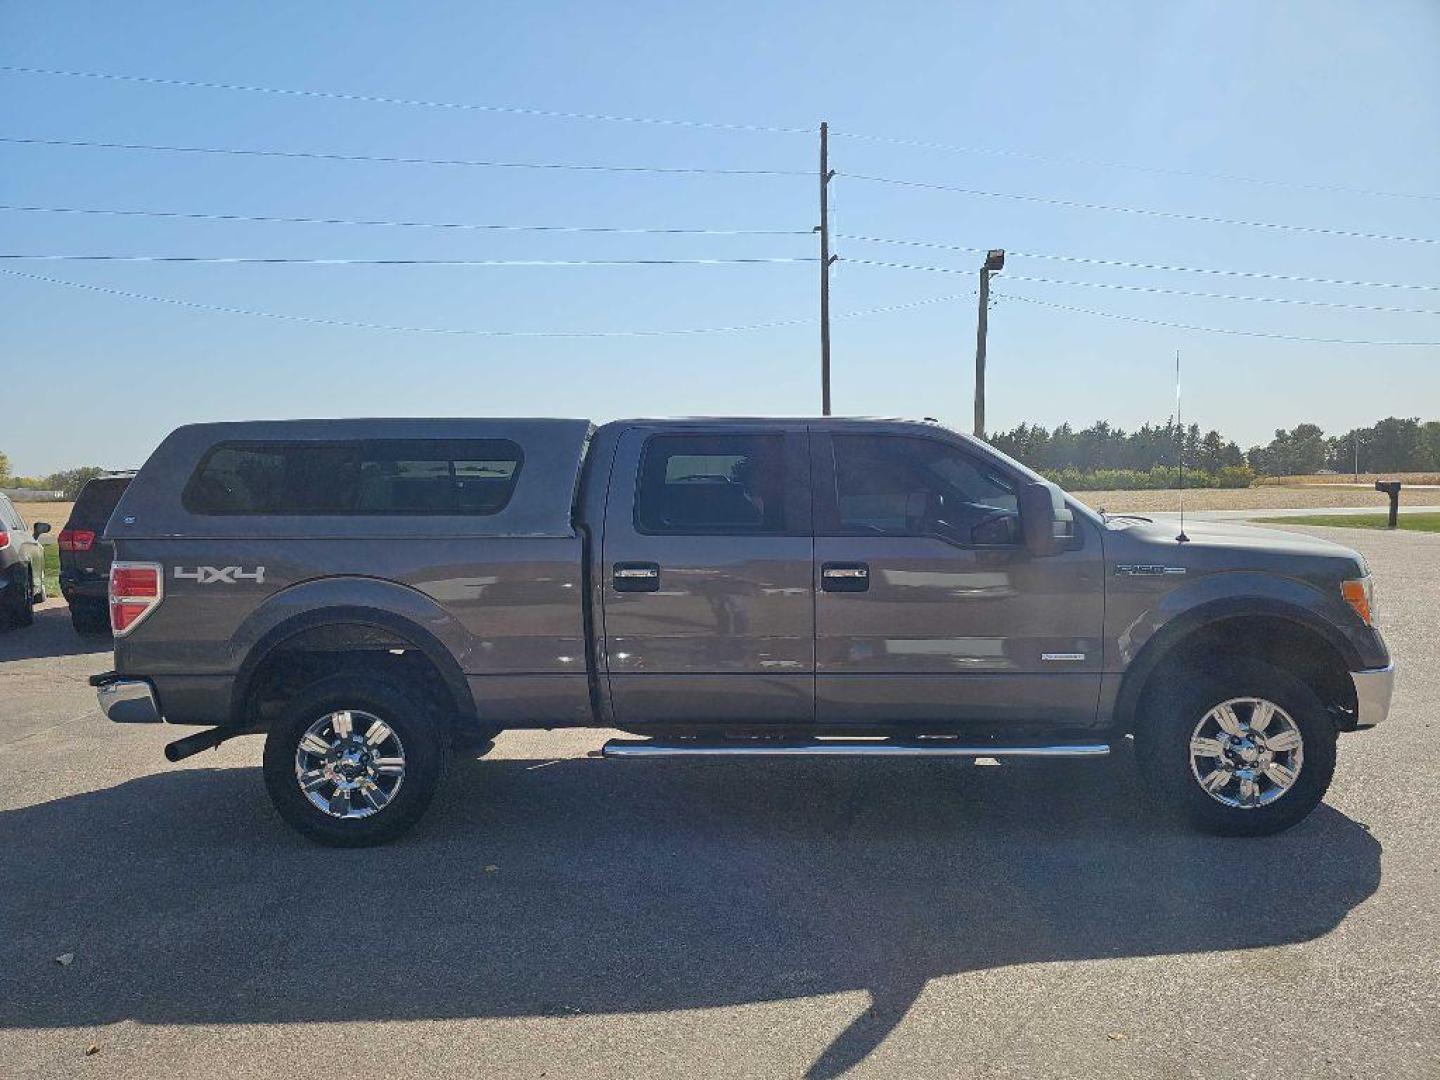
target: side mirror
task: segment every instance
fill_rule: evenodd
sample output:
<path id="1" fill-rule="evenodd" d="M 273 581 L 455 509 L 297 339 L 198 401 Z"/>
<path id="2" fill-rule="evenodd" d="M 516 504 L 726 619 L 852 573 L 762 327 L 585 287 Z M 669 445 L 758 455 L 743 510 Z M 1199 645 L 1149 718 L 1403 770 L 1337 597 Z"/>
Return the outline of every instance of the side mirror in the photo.
<path id="1" fill-rule="evenodd" d="M 1059 489 L 1050 484 L 1037 482 L 1026 485 L 1019 491 L 1019 506 L 1024 545 L 1033 557 L 1044 557 L 1057 554 L 1068 548 L 1074 536 L 1073 513 L 1065 506 Z"/>
<path id="2" fill-rule="evenodd" d="M 51 525 L 43 521 L 37 521 L 33 527 L 32 534 L 33 538 L 38 540 L 40 536 L 51 531 Z"/>

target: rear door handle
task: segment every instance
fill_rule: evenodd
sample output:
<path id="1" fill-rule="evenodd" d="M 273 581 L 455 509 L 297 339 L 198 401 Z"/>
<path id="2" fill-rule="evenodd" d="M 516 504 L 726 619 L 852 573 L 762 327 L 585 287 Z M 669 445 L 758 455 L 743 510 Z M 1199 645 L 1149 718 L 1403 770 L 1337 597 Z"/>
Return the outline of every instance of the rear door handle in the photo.
<path id="1" fill-rule="evenodd" d="M 612 584 L 616 592 L 654 592 L 660 589 L 660 573 L 658 564 L 651 562 L 616 562 L 612 569 Z"/>
<path id="2" fill-rule="evenodd" d="M 869 581 L 869 566 L 862 562 L 826 562 L 821 566 L 821 586 L 823 591 L 834 592 L 861 592 L 868 591 Z"/>

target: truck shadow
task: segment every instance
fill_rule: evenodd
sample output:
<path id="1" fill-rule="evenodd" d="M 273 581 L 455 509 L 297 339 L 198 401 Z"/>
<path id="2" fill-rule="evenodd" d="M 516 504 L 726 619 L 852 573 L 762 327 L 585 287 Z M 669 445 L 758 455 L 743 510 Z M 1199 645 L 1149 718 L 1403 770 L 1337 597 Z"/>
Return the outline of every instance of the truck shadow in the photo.
<path id="1" fill-rule="evenodd" d="M 1332 931 L 1379 883 L 1381 846 L 1360 824 L 1326 806 L 1284 836 L 1246 841 L 1202 837 L 1159 822 L 1145 805 L 1129 763 L 1027 763 L 986 768 L 925 761 L 628 762 L 458 761 L 425 822 L 407 839 L 385 848 L 343 852 L 313 847 L 289 832 L 268 807 L 257 769 L 179 769 L 1 814 L 0 1027 L 95 1026 L 130 1017 L 144 1023 L 257 1023 L 573 1015 L 698 1008 L 865 990 L 872 1004 L 834 1038 L 808 1075 L 834 1077 L 865 1058 L 902 1019 L 930 979 L 1007 965 L 1238 950 L 1303 942 Z"/>

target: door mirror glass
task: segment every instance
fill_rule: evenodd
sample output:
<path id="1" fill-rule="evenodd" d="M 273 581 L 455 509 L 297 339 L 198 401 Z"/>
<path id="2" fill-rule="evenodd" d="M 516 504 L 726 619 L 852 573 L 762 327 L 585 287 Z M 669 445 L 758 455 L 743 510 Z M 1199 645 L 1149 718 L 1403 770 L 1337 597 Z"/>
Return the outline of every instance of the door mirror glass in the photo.
<path id="1" fill-rule="evenodd" d="M 1036 482 L 1024 486 L 1020 492 L 1020 520 L 1025 546 L 1032 555 L 1039 557 L 1054 555 L 1069 548 L 1075 536 L 1073 513 L 1066 507 L 1060 490 L 1050 483 Z"/>
<path id="2" fill-rule="evenodd" d="M 970 541 L 972 545 L 989 547 L 1002 546 L 1016 546 L 1020 540 L 1020 531 L 1019 518 L 1017 514 L 1006 512 L 999 512 L 989 518 L 983 520 L 972 529 Z"/>
<path id="3" fill-rule="evenodd" d="M 33 536 L 36 540 L 42 535 L 51 531 L 51 525 L 43 521 L 37 521 L 33 527 Z"/>

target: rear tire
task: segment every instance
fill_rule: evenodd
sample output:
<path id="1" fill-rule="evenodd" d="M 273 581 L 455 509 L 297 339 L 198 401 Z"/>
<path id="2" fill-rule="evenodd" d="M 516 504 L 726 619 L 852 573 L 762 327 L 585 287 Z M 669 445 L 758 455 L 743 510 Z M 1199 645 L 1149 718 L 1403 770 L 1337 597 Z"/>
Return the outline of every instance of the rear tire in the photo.
<path id="1" fill-rule="evenodd" d="M 1202 831 L 1225 836 L 1264 836 L 1288 829 L 1306 817 L 1322 801 L 1333 776 L 1336 760 L 1336 726 L 1323 704 L 1307 685 L 1281 669 L 1256 661 L 1227 659 L 1185 676 L 1157 697 L 1154 714 L 1143 718 L 1136 734 L 1136 752 L 1148 788 L 1168 810 Z"/>
<path id="2" fill-rule="evenodd" d="M 315 682 L 285 704 L 266 737 L 263 773 L 271 801 L 287 823 L 312 840 L 328 846 L 359 847 L 389 842 L 411 828 L 426 811 L 447 763 L 449 741 L 443 720 L 425 694 L 374 679 L 339 674 Z"/>

